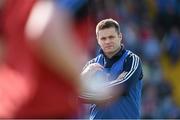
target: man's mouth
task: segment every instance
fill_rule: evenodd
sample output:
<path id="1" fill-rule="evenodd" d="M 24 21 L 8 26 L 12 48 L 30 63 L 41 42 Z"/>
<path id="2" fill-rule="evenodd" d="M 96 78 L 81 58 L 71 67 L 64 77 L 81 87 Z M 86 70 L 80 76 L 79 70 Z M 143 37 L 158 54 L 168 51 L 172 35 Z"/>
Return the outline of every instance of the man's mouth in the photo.
<path id="1" fill-rule="evenodd" d="M 113 47 L 112 45 L 108 45 L 110 46 L 105 46 L 105 49 L 109 49 Z"/>

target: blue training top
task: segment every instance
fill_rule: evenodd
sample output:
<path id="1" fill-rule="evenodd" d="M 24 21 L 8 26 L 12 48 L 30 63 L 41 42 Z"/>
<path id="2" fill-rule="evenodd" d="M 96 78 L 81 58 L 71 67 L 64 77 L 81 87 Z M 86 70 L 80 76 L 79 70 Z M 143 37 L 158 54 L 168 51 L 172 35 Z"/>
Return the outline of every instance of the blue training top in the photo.
<path id="1" fill-rule="evenodd" d="M 92 63 L 98 63 L 105 67 L 104 71 L 108 72 L 110 75 L 109 85 L 113 87 L 122 87 L 123 85 L 123 92 L 124 92 L 122 96 L 119 96 L 118 100 L 114 101 L 110 106 L 106 106 L 102 108 L 99 107 L 94 104 L 91 105 L 90 112 L 90 119 L 136 119 L 140 118 L 140 106 L 141 102 L 142 78 L 143 77 L 141 63 L 140 58 L 136 55 L 130 51 L 123 48 L 117 53 L 117 54 L 110 59 L 105 56 L 103 52 L 100 54 L 95 58 L 88 62 L 88 63 L 85 67 Z M 117 79 L 118 77 L 122 72 L 126 72 L 126 73 L 123 78 L 124 79 L 119 80 Z"/>

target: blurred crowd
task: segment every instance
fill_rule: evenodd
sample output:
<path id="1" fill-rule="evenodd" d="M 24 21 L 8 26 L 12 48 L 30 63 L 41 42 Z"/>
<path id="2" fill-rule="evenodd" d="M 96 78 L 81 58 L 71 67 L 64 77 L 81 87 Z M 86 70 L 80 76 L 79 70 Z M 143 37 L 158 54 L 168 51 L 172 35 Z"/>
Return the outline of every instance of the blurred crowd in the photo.
<path id="1" fill-rule="evenodd" d="M 117 20 L 120 24 L 123 35 L 123 41 L 126 48 L 134 52 L 140 56 L 143 62 L 143 66 L 144 76 L 143 80 L 144 82 L 144 87 L 142 99 L 142 118 L 180 118 L 180 110 L 179 95 L 178 80 L 179 78 L 178 71 L 180 71 L 180 6 L 180 0 L 89 0 L 88 7 L 88 19 L 89 23 L 87 29 L 89 32 L 89 41 L 91 41 L 89 48 L 92 57 L 93 56 L 98 53 L 98 47 L 95 43 L 96 40 L 95 35 L 95 27 L 96 23 L 105 18 L 112 18 Z"/>

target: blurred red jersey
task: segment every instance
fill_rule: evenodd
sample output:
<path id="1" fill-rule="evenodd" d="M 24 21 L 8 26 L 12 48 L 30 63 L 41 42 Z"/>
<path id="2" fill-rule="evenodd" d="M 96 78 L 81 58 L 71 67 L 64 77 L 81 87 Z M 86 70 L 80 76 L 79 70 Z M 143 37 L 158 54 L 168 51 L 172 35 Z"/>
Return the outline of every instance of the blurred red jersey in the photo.
<path id="1" fill-rule="evenodd" d="M 0 68 L 0 102 L 2 101 L 1 98 L 3 98 L 7 102 L 10 98 L 12 103 L 7 103 L 7 106 L 15 106 L 13 107 L 7 108 L 11 113 L 9 117 L 20 118 L 65 118 L 74 117 L 78 111 L 78 107 L 77 94 L 75 89 L 73 86 L 66 82 L 68 78 L 62 73 L 61 75 L 57 74 L 53 71 L 52 71 L 36 57 L 35 53 L 32 51 L 24 32 L 25 25 L 31 10 L 36 1 L 37 0 L 6 0 L 5 8 L 3 9 L 3 13 L 0 17 L 3 23 L 2 30 L 2 34 L 5 39 L 6 49 L 5 57 L 5 61 L 6 65 Z M 1 94 L 5 92 L 9 95 Z M 0 110 L 0 119 L 1 117 L 1 108 Z M 12 77 L 8 76 L 11 75 Z M 3 117 L 3 111 L 2 114 Z"/>

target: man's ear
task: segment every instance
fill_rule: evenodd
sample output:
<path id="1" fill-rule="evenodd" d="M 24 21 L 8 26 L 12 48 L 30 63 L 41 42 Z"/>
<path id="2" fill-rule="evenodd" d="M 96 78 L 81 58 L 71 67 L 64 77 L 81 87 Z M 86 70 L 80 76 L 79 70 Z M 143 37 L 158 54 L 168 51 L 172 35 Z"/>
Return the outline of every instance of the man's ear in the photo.
<path id="1" fill-rule="evenodd" d="M 120 31 L 119 36 L 119 38 L 122 39 L 122 33 Z"/>

